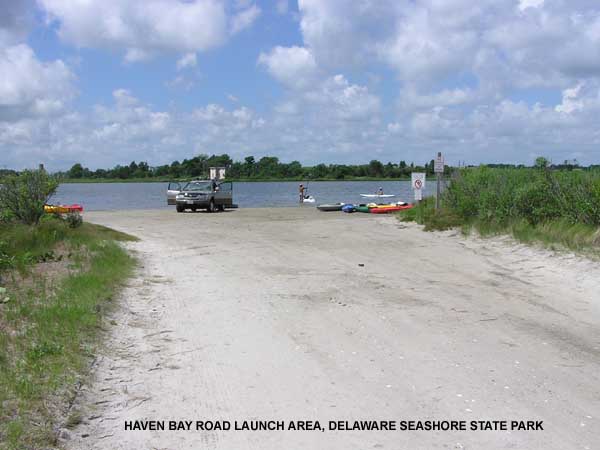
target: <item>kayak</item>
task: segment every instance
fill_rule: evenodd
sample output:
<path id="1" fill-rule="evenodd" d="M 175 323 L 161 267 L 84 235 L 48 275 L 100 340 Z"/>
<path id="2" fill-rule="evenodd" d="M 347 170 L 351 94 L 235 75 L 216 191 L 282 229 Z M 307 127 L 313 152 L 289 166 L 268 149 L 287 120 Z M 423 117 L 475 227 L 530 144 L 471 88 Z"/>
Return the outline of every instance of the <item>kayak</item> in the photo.
<path id="1" fill-rule="evenodd" d="M 72 212 L 83 212 L 83 207 L 78 204 L 73 204 L 71 205 L 44 205 L 44 212 L 49 213 L 64 214 Z"/>
<path id="2" fill-rule="evenodd" d="M 303 199 L 303 203 L 314 203 L 316 202 L 315 198 L 311 196 L 308 196 Z"/>
<path id="3" fill-rule="evenodd" d="M 342 206 L 342 211 L 346 213 L 353 213 L 355 210 L 355 206 L 350 204 L 345 204 L 347 205 Z"/>
<path id="4" fill-rule="evenodd" d="M 371 208 L 369 205 L 363 204 L 358 204 L 360 205 L 355 205 L 355 211 L 359 212 L 368 213 L 369 213 Z"/>
<path id="5" fill-rule="evenodd" d="M 414 206 L 411 204 L 407 204 L 403 205 L 380 205 L 376 207 L 372 208 L 371 207 L 369 213 L 378 214 L 383 214 L 391 212 L 395 212 L 404 210 L 412 208 Z"/>
<path id="6" fill-rule="evenodd" d="M 360 194 L 360 196 L 367 198 L 388 198 L 395 197 L 395 195 L 393 194 Z"/>
<path id="7" fill-rule="evenodd" d="M 389 205 L 378 204 L 376 203 L 371 202 L 371 203 L 355 205 L 355 210 L 358 212 L 369 213 L 373 207 L 374 208 L 381 206 L 395 206 L 395 204 Z"/>
<path id="8" fill-rule="evenodd" d="M 321 211 L 329 212 L 330 211 L 341 211 L 343 206 L 346 204 L 342 203 L 337 203 L 335 204 L 326 204 L 318 205 L 317 208 Z"/>

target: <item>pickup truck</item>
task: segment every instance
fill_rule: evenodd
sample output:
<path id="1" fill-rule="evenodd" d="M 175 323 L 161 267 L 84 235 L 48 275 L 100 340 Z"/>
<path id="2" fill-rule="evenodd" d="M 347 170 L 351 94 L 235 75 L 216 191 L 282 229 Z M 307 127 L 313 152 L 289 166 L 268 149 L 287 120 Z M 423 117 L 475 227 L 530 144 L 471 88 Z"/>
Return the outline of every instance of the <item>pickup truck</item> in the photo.
<path id="1" fill-rule="evenodd" d="M 177 212 L 183 212 L 187 209 L 194 211 L 198 209 L 205 209 L 209 212 L 222 211 L 226 208 L 231 208 L 235 207 L 232 202 L 232 182 L 221 182 L 214 180 L 195 180 L 187 183 L 182 187 L 180 183 L 176 182 L 169 183 L 167 191 L 167 204 L 176 206 Z"/>

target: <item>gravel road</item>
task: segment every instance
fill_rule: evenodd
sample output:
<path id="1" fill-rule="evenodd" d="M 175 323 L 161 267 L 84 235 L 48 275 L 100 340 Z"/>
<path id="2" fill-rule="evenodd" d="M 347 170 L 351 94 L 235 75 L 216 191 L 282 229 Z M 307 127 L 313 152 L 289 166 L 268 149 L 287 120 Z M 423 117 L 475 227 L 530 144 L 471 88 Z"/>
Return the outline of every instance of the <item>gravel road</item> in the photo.
<path id="1" fill-rule="evenodd" d="M 80 425 L 61 434 L 67 449 L 421 449 L 596 449 L 600 442 L 600 267 L 590 260 L 533 249 L 502 239 L 466 238 L 455 232 L 427 233 L 391 218 L 364 214 L 321 213 L 310 207 L 267 209 L 243 209 L 217 214 L 162 211 L 93 212 L 85 219 L 139 236 L 140 241 L 131 245 L 142 265 L 125 290 L 89 384 L 84 387 L 74 407 L 84 418 Z M 416 420 L 467 420 L 543 421 L 543 431 L 328 431 L 329 420 Z M 243 420 L 318 421 L 325 431 L 154 431 L 125 431 L 125 421 L 147 420 L 240 421 Z"/>

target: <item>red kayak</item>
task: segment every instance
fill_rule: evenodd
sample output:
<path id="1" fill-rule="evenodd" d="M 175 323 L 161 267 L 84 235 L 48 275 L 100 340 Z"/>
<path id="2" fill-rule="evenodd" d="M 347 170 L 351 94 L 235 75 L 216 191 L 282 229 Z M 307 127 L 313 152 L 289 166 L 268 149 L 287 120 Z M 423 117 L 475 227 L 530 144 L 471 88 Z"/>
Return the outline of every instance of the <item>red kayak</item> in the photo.
<path id="1" fill-rule="evenodd" d="M 46 213 L 50 213 L 63 214 L 74 212 L 83 212 L 83 207 L 78 204 L 74 204 L 70 205 L 44 205 L 44 209 Z"/>
<path id="2" fill-rule="evenodd" d="M 414 204 L 406 204 L 408 205 L 392 206 L 387 206 L 370 208 L 370 213 L 377 214 L 384 214 L 389 212 L 393 212 L 400 211 L 412 208 Z"/>

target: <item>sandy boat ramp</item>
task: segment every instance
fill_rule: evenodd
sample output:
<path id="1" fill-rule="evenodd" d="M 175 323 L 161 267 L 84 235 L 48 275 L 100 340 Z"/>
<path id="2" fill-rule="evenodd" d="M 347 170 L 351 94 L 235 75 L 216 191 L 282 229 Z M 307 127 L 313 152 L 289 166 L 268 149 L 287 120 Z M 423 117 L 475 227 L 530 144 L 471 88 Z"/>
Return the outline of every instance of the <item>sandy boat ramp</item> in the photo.
<path id="1" fill-rule="evenodd" d="M 321 213 L 310 207 L 266 209 L 243 209 L 222 213 L 176 213 L 172 210 L 88 212 L 85 219 L 139 236 L 140 241 L 129 245 L 141 262 L 137 273 L 123 293 L 88 384 L 83 387 L 73 409 L 82 413 L 83 423 L 62 433 L 62 445 L 68 449 L 376 449 L 597 449 L 600 441 L 600 270 L 597 263 L 570 255 L 555 255 L 500 239 L 465 238 L 456 232 L 426 233 L 417 226 L 367 214 Z M 328 422 L 357 420 L 398 421 L 543 421 L 543 431 L 331 431 Z M 325 431 L 196 431 L 196 421 L 253 421 L 318 421 Z M 193 420 L 191 431 L 125 430 L 128 422 Z"/>

